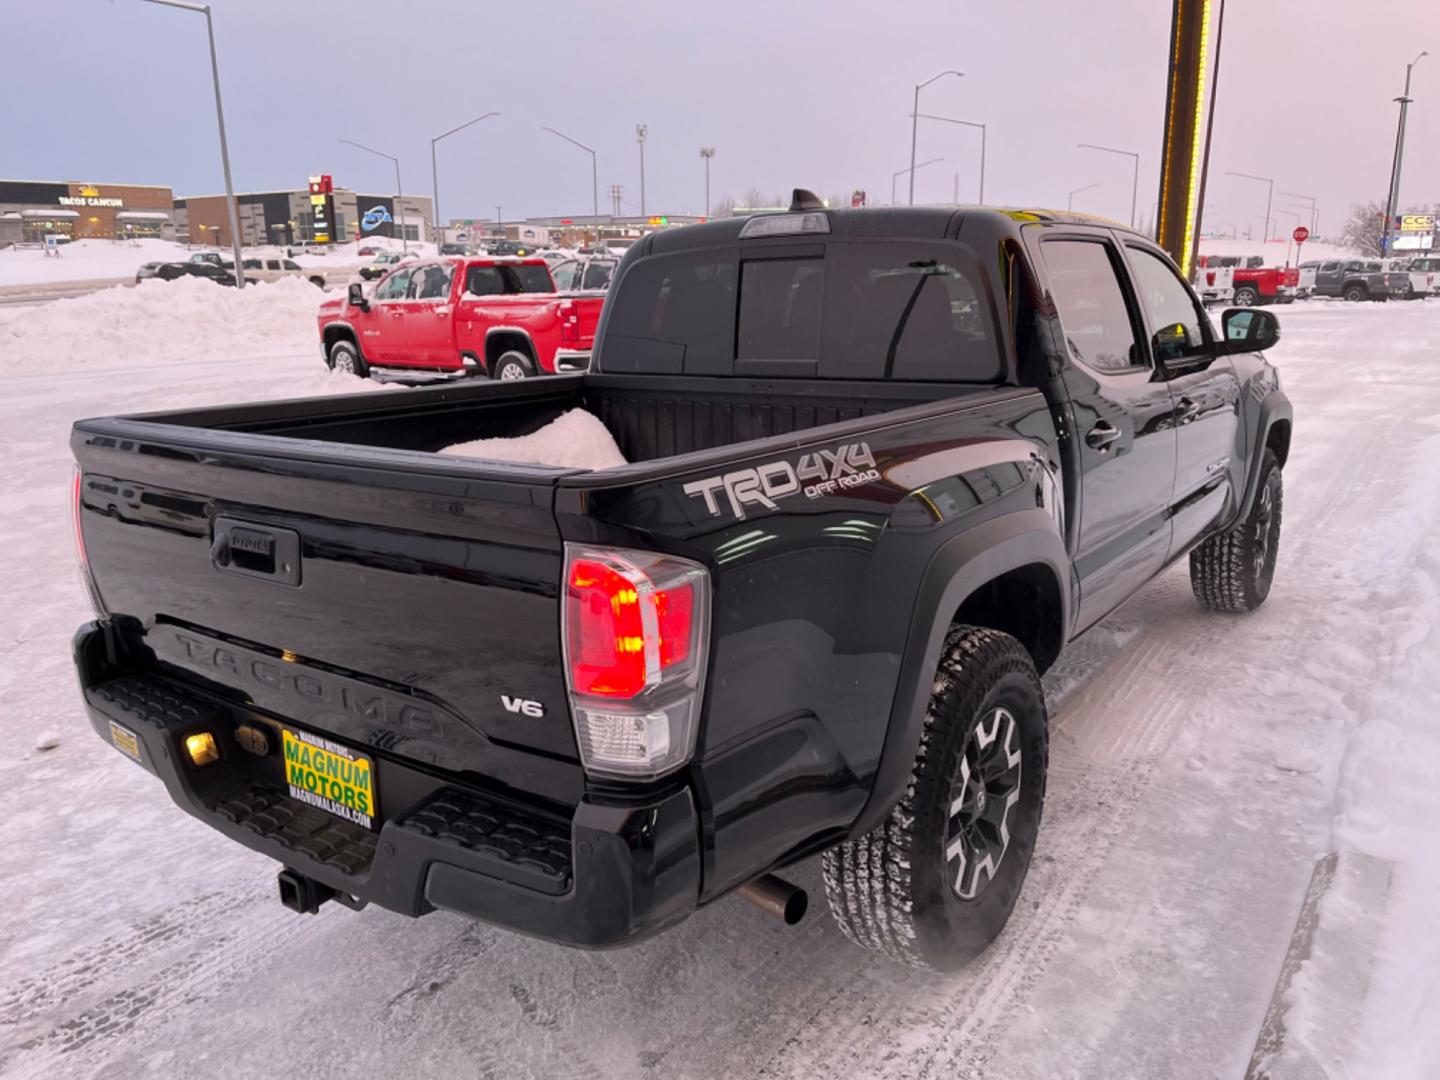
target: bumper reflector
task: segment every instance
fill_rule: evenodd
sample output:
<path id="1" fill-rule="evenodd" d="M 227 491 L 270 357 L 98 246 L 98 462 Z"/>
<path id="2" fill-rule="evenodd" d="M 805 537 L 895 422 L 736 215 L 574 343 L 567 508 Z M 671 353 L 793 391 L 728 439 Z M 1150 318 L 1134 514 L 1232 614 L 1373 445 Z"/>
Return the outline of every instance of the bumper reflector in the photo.
<path id="1" fill-rule="evenodd" d="M 216 741 L 213 735 L 207 731 L 188 735 L 184 741 L 186 753 L 194 767 L 202 767 L 218 760 L 220 755 Z"/>

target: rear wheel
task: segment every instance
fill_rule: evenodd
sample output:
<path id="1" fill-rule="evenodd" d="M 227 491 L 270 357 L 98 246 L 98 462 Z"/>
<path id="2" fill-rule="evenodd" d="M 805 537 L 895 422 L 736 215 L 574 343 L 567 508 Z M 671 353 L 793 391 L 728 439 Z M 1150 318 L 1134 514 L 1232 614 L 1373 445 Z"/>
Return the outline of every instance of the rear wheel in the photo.
<path id="1" fill-rule="evenodd" d="M 1357 285 L 1350 285 L 1345 288 L 1343 292 L 1343 297 L 1346 301 L 1353 302 L 1357 302 L 1362 301 L 1368 298 L 1368 292 L 1363 286 Z"/>
<path id="2" fill-rule="evenodd" d="M 1235 288 L 1233 303 L 1239 307 L 1248 307 L 1255 306 L 1259 301 L 1259 292 L 1251 286 L 1246 285 Z"/>
<path id="3" fill-rule="evenodd" d="M 505 381 L 512 381 L 526 378 L 532 374 L 532 368 L 528 357 L 516 350 L 511 350 L 500 355 L 492 365 L 490 374 L 490 378 Z"/>
<path id="4" fill-rule="evenodd" d="M 822 862 L 828 901 L 842 932 L 856 943 L 903 962 L 942 971 L 955 970 L 982 952 L 1002 931 L 1017 900 L 1032 857 L 1043 805 L 1048 750 L 1045 700 L 1031 656 L 1014 637 L 991 629 L 956 625 L 947 636 L 906 793 L 884 822 L 866 836 L 841 843 L 824 854 Z"/>
<path id="5" fill-rule="evenodd" d="M 1279 545 L 1283 500 L 1283 489 L 1279 462 L 1273 450 L 1266 448 L 1259 483 L 1251 511 L 1244 520 L 1225 532 L 1209 538 L 1190 553 L 1190 573 L 1193 592 L 1202 605 L 1212 610 L 1239 613 L 1253 611 L 1265 602 L 1272 585 Z"/>
<path id="6" fill-rule="evenodd" d="M 339 339 L 331 345 L 329 356 L 330 367 L 336 374 L 348 374 L 364 378 L 369 376 L 368 366 L 353 342 L 346 339 Z"/>

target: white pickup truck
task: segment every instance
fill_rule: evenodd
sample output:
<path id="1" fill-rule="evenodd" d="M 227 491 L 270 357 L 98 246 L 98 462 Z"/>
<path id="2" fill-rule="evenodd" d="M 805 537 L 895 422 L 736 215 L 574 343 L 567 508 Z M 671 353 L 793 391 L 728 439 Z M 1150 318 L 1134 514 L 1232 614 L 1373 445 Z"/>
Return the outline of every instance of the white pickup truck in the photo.
<path id="1" fill-rule="evenodd" d="M 1385 267 L 1386 271 L 1403 272 L 1409 276 L 1409 289 L 1404 299 L 1423 299 L 1440 291 L 1440 257 L 1421 256 L 1386 260 Z"/>
<path id="2" fill-rule="evenodd" d="M 277 255 L 250 256 L 241 260 L 246 283 L 272 282 L 287 277 L 302 278 L 323 289 L 327 284 L 328 272 L 321 269 L 302 267 L 291 259 Z M 233 272 L 233 260 L 225 260 L 216 252 L 199 252 L 191 255 L 189 261 L 211 263 Z"/>
<path id="3" fill-rule="evenodd" d="M 1234 268 L 1229 266 L 1201 265 L 1196 267 L 1192 273 L 1192 284 L 1203 303 L 1208 306 L 1232 303 L 1234 296 Z"/>

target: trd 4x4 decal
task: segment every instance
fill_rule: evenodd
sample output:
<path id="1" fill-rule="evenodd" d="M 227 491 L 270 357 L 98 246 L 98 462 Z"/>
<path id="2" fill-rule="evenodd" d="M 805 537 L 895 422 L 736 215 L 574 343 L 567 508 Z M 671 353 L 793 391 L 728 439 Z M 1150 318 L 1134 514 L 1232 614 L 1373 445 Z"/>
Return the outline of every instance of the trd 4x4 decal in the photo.
<path id="1" fill-rule="evenodd" d="M 842 444 L 834 450 L 821 450 L 803 455 L 794 465 L 783 459 L 684 484 L 683 490 L 687 495 L 703 498 L 708 512 L 713 516 L 720 516 L 725 512 L 716 495 L 722 491 L 728 500 L 729 510 L 738 521 L 746 518 L 746 505 L 760 506 L 772 510 L 777 509 L 777 500 L 803 491 L 806 497 L 813 499 L 877 481 L 880 477 L 868 443 Z"/>

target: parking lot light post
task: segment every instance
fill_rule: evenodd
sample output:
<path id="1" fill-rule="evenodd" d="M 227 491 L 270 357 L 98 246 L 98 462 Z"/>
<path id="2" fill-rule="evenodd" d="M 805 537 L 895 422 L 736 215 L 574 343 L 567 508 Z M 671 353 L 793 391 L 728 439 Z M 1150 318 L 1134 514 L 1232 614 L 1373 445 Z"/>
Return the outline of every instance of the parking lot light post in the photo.
<path id="1" fill-rule="evenodd" d="M 1274 179 L 1270 178 L 1237 172 L 1227 171 L 1226 175 L 1239 177 L 1267 183 L 1268 187 L 1267 206 L 1265 214 L 1266 226 L 1264 241 L 1268 243 L 1271 221 L 1272 223 L 1272 209 L 1274 189 Z"/>
<path id="2" fill-rule="evenodd" d="M 648 132 L 648 125 L 641 123 L 636 125 L 637 142 L 639 147 L 640 177 L 640 214 L 642 218 L 646 216 L 646 196 L 644 158 L 644 147 Z"/>
<path id="3" fill-rule="evenodd" d="M 1073 196 L 1080 193 L 1100 187 L 1100 183 L 1094 183 L 1072 190 L 1068 193 L 1067 200 L 1067 210 L 1073 210 Z"/>
<path id="4" fill-rule="evenodd" d="M 909 170 L 910 176 L 908 204 L 914 206 L 914 171 L 921 166 L 916 166 L 916 156 L 918 129 L 918 103 L 920 90 L 932 83 L 945 76 L 950 75 L 963 78 L 965 73 L 953 70 L 945 70 L 921 83 L 915 85 L 912 113 L 912 141 Z M 892 205 L 894 200 L 892 195 Z"/>
<path id="5" fill-rule="evenodd" d="M 1283 214 L 1291 216 L 1295 219 L 1295 226 L 1298 228 L 1302 220 L 1302 215 L 1295 211 L 1277 208 L 1275 214 Z M 1293 242 L 1293 231 L 1291 236 L 1287 238 L 1287 244 L 1286 267 L 1289 267 L 1291 246 Z"/>
<path id="6" fill-rule="evenodd" d="M 598 235 L 598 173 L 596 153 L 593 149 L 577 140 L 566 135 L 551 127 L 542 126 L 542 130 L 555 135 L 589 153 L 592 160 L 592 223 Z"/>
<path id="7" fill-rule="evenodd" d="M 715 147 L 701 147 L 699 153 L 705 164 L 705 201 L 701 216 L 709 217 L 710 213 L 710 162 L 715 154 Z"/>
<path id="8" fill-rule="evenodd" d="M 1285 192 L 1281 191 L 1280 195 L 1292 198 L 1306 201 L 1309 205 L 1310 213 L 1310 223 L 1309 228 L 1312 235 L 1318 233 L 1318 208 L 1314 197 L 1297 193 Z"/>
<path id="9" fill-rule="evenodd" d="M 1411 101 L 1410 94 L 1411 75 L 1414 67 L 1422 59 L 1428 55 L 1428 51 L 1423 51 L 1407 65 L 1404 94 L 1395 99 L 1400 107 L 1390 186 L 1388 190 L 1386 212 L 1382 240 L 1382 257 L 1391 255 L 1391 237 L 1394 226 L 1394 216 L 1400 212 L 1399 195 L 1408 105 Z"/>
<path id="10" fill-rule="evenodd" d="M 238 215 L 238 208 L 233 185 L 223 113 L 223 109 L 211 10 L 210 5 L 190 3 L 183 0 L 146 0 L 148 2 L 203 14 L 206 20 L 215 96 L 218 129 L 226 191 L 228 219 L 230 230 L 237 288 L 245 287 L 245 279 L 242 271 L 242 251 Z"/>
<path id="11" fill-rule="evenodd" d="M 919 114 L 919 117 L 979 129 L 981 134 L 981 148 L 979 174 L 979 186 L 978 203 L 983 205 L 985 201 L 984 196 L 986 160 L 987 129 L 986 124 L 930 114 Z"/>
<path id="12" fill-rule="evenodd" d="M 395 219 L 391 226 L 399 225 L 402 236 L 402 251 L 408 252 L 408 242 L 403 223 L 400 218 L 400 202 L 403 196 L 399 162 L 397 157 L 363 145 L 348 139 L 339 139 L 340 142 L 390 160 L 394 164 L 396 178 Z"/>
<path id="13" fill-rule="evenodd" d="M 437 237 L 444 239 L 444 231 L 441 221 L 438 196 L 438 175 L 436 149 L 436 144 L 441 140 L 485 119 L 499 115 L 499 112 L 492 111 L 475 118 L 432 138 L 431 142 L 432 150 L 432 210 L 434 217 L 434 226 Z M 440 241 L 437 238 L 437 252 Z"/>
<path id="14" fill-rule="evenodd" d="M 1132 159 L 1132 197 L 1130 219 L 1131 229 L 1137 227 L 1135 218 L 1137 206 L 1136 202 L 1138 191 L 1138 168 L 1140 156 L 1137 152 L 1133 152 L 1095 144 L 1083 144 L 1077 144 L 1077 147 L 1129 157 Z"/>
<path id="15" fill-rule="evenodd" d="M 913 172 L 920 168 L 945 161 L 945 158 L 934 158 L 916 165 L 899 170 L 892 175 L 892 193 L 891 206 L 895 205 L 896 199 L 896 188 L 899 176 L 907 173 L 911 173 L 912 198 L 913 196 Z"/>

